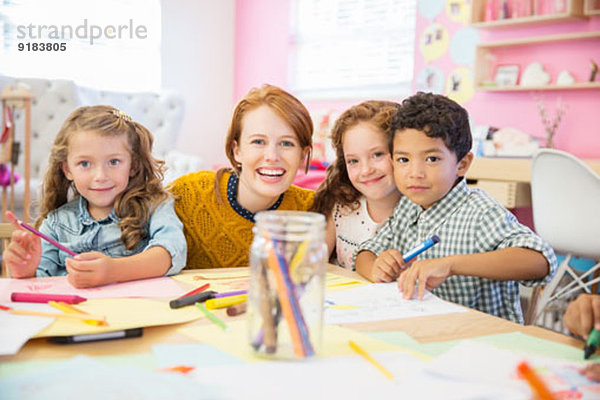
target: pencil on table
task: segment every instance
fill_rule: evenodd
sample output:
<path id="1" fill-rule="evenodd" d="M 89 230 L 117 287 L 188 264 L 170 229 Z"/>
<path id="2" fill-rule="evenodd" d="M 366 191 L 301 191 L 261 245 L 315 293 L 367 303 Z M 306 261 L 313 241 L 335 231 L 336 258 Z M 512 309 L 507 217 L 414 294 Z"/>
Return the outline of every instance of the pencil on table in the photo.
<path id="1" fill-rule="evenodd" d="M 376 360 L 365 350 L 353 341 L 349 340 L 349 345 L 351 349 L 360 355 L 372 364 L 389 379 L 393 379 L 394 378 L 393 374 L 382 365 Z"/>
<path id="2" fill-rule="evenodd" d="M 193 294 L 199 293 L 205 290 L 210 287 L 210 283 L 207 283 L 203 285 L 190 291 L 184 294 L 177 298 L 180 299 L 186 297 Z"/>
<path id="3" fill-rule="evenodd" d="M 38 316 L 56 318 L 64 318 L 82 320 L 90 320 L 106 323 L 106 317 L 102 316 L 97 316 L 86 314 L 78 314 L 56 313 L 52 313 L 35 311 L 16 309 L 6 306 L 0 305 L 0 310 L 4 310 L 16 315 L 21 315 Z"/>
<path id="4" fill-rule="evenodd" d="M 227 325 L 215 315 L 211 312 L 207 310 L 203 303 L 196 303 L 197 308 L 199 308 L 206 317 L 215 324 L 225 331 L 227 330 Z"/>

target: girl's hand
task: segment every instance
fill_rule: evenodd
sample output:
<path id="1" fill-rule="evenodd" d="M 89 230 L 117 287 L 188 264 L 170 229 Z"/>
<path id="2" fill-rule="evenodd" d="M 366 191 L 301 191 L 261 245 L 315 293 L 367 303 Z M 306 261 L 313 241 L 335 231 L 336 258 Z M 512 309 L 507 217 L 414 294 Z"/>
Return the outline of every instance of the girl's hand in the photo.
<path id="1" fill-rule="evenodd" d="M 398 278 L 401 272 L 407 268 L 411 264 L 405 264 L 399 251 L 395 249 L 390 249 L 383 252 L 378 256 L 373 264 L 371 272 L 372 282 L 392 282 Z"/>
<path id="2" fill-rule="evenodd" d="M 11 212 L 7 211 L 5 215 L 14 228 L 10 243 L 4 251 L 2 257 L 10 272 L 11 277 L 16 278 L 27 278 L 34 277 L 41 258 L 41 242 L 40 238 L 28 232 L 19 225 L 17 217 Z"/>
<path id="3" fill-rule="evenodd" d="M 402 292 L 405 299 L 412 299 L 414 292 L 416 282 L 418 279 L 418 299 L 422 299 L 424 295 L 425 289 L 430 290 L 436 288 L 447 278 L 452 275 L 452 265 L 450 257 L 442 257 L 444 258 L 431 259 L 415 261 L 411 268 L 403 272 L 398 279 L 398 289 Z"/>
<path id="4" fill-rule="evenodd" d="M 68 258 L 66 261 L 66 268 L 68 273 L 67 277 L 69 282 L 76 288 L 86 288 L 99 286 L 109 284 L 115 282 L 113 268 L 114 270 L 114 260 L 110 257 L 102 253 L 94 251 L 85 253 L 78 254 L 75 258 Z"/>
<path id="5" fill-rule="evenodd" d="M 563 322 L 569 331 L 586 339 L 593 327 L 600 331 L 600 295 L 584 294 L 580 294 L 578 298 L 569 304 L 563 317 Z"/>

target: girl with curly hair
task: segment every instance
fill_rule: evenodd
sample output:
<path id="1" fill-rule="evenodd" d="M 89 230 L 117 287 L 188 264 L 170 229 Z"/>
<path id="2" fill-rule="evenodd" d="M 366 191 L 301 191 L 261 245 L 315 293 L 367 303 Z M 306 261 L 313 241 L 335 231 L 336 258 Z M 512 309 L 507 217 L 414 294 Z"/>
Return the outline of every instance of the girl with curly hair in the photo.
<path id="1" fill-rule="evenodd" d="M 145 127 L 111 106 L 98 105 L 78 108 L 66 120 L 58 133 L 53 145 L 43 183 L 40 210 L 35 226 L 44 234 L 78 254 L 74 257 L 23 229 L 13 213 L 6 212 L 15 229 L 12 240 L 2 256 L 13 278 L 20 278 L 67 275 L 69 283 L 78 288 L 93 287 L 117 282 L 175 274 L 185 266 L 187 248 L 182 225 L 175 213 L 172 199 L 162 185 L 164 162 L 152 157 L 153 136 Z"/>

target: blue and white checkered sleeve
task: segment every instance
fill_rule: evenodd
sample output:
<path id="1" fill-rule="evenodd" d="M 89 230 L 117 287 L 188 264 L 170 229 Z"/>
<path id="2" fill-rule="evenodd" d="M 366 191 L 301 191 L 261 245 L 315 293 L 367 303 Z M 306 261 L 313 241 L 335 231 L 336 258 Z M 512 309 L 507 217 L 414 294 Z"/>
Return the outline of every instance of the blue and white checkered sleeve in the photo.
<path id="1" fill-rule="evenodd" d="M 552 248 L 541 238 L 529 228 L 519 223 L 515 216 L 501 206 L 496 207 L 492 207 L 482 214 L 480 222 L 478 225 L 476 239 L 482 251 L 490 251 L 513 247 L 519 247 L 531 249 L 540 252 L 547 259 L 549 266 L 549 273 L 541 279 L 527 280 L 520 281 L 520 283 L 526 286 L 533 286 L 546 284 L 553 278 L 557 265 L 556 257 Z"/>

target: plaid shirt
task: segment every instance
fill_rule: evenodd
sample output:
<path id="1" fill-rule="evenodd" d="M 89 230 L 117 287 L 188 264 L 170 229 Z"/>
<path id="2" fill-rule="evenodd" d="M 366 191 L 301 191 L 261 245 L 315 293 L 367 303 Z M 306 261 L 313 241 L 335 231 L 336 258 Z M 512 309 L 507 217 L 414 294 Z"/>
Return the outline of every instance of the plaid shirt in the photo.
<path id="1" fill-rule="evenodd" d="M 546 258 L 550 266 L 550 273 L 542 279 L 519 281 L 501 281 L 469 276 L 451 276 L 431 292 L 443 299 L 449 301 L 516 322 L 524 323 L 520 303 L 518 283 L 528 286 L 542 285 L 550 281 L 556 270 L 556 259 L 553 249 L 527 227 L 520 224 L 511 213 L 481 190 L 468 188 L 464 178 L 445 196 L 428 209 L 424 210 L 404 196 L 395 208 L 393 215 L 379 231 L 375 237 L 361 244 L 354 255 L 353 262 L 359 251 L 368 250 L 378 255 L 385 250 L 396 247 L 402 254 L 436 233 L 440 238 L 440 242 L 420 255 L 417 259 L 433 259 L 458 254 L 470 254 L 486 252 L 511 247 L 522 247 L 540 251 Z"/>

